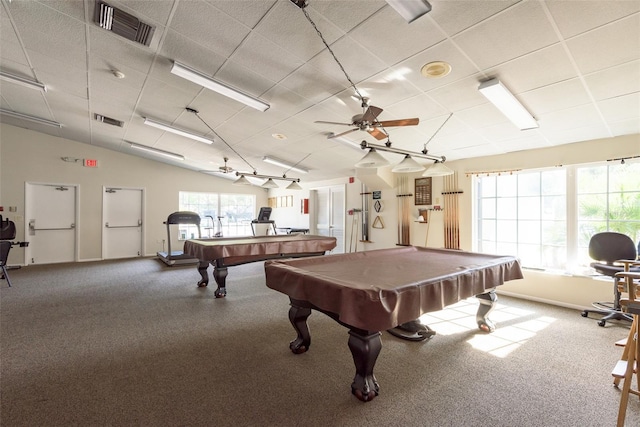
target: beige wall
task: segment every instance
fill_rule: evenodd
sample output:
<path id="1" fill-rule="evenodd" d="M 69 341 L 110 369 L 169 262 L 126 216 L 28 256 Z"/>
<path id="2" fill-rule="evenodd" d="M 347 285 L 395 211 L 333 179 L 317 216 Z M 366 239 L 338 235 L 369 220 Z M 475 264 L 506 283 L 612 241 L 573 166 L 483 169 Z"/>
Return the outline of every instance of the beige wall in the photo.
<path id="1" fill-rule="evenodd" d="M 11 213 L 6 212 L 6 206 L 19 206 L 18 216 L 24 212 L 24 181 L 80 184 L 81 191 L 80 260 L 101 259 L 101 197 L 102 185 L 146 188 L 146 253 L 151 255 L 161 248 L 157 241 L 164 238 L 165 230 L 162 224 L 168 214 L 178 209 L 178 190 L 191 191 L 250 192 L 257 195 L 257 206 L 267 206 L 267 194 L 260 188 L 232 186 L 230 181 L 111 151 L 49 136 L 6 125 L 0 125 L 0 205 L 5 206 L 5 216 L 11 217 Z M 640 155 L 640 135 L 631 135 L 506 154 L 447 162 L 447 165 L 458 172 L 458 186 L 463 192 L 459 198 L 461 249 L 473 250 L 472 178 L 465 176 L 468 172 L 513 169 L 525 169 L 603 161 L 614 158 Z M 592 301 L 611 300 L 612 288 L 611 283 L 590 278 L 555 275 L 527 270 L 523 280 L 508 283 L 500 288 L 505 293 L 576 308 L 589 306 Z M 271 196 L 294 195 L 293 208 L 274 209 L 273 216 L 279 226 L 309 226 L 309 215 L 300 215 L 300 199 L 309 197 L 309 189 L 344 184 L 346 191 L 346 209 L 361 208 L 361 182 L 356 178 L 353 184 L 345 178 L 313 183 L 301 182 L 302 192 L 279 189 L 269 191 Z M 368 191 L 382 190 L 383 211 L 377 213 L 371 209 L 370 224 L 378 214 L 384 221 L 385 229 L 370 229 L 370 243 L 358 243 L 358 251 L 394 247 L 398 241 L 398 216 L 396 192 L 393 188 L 374 188 L 370 185 Z M 428 227 L 428 247 L 444 247 L 443 213 L 432 212 L 429 225 L 417 223 L 418 207 L 412 204 L 411 244 L 424 246 Z M 83 158 L 97 158 L 101 164 L 98 169 L 92 169 L 61 161 L 60 156 Z M 443 178 L 435 177 L 433 181 L 433 199 L 439 198 L 442 206 Z M 348 252 L 353 217 L 346 216 L 345 240 Z M 12 263 L 22 263 L 21 249 L 13 249 Z M 17 223 L 19 232 L 23 234 L 24 222 Z M 409 175 L 411 185 L 420 174 Z"/>
<path id="2" fill-rule="evenodd" d="M 257 206 L 265 206 L 267 195 L 266 190 L 252 186 L 233 186 L 232 181 L 97 147 L 51 136 L 7 125 L 0 125 L 0 205 L 4 206 L 3 216 L 14 221 L 18 231 L 17 240 L 29 240 L 24 238 L 25 182 L 38 183 L 75 184 L 79 186 L 79 216 L 78 227 L 80 261 L 102 259 L 102 186 L 141 188 L 145 189 L 145 253 L 150 256 L 163 249 L 162 240 L 166 240 L 166 226 L 162 224 L 170 213 L 178 210 L 178 191 L 242 193 L 255 194 Z M 80 163 L 63 162 L 61 157 L 98 159 L 98 168 L 86 168 Z M 10 256 L 10 264 L 24 264 L 24 248 L 13 247 Z M 8 212 L 8 206 L 17 206 L 18 212 Z"/>

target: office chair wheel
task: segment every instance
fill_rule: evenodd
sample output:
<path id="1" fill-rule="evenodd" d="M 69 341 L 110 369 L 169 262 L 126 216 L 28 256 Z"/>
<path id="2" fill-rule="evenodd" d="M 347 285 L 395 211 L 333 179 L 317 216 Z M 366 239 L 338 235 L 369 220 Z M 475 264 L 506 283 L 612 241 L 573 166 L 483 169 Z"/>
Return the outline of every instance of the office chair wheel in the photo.
<path id="1" fill-rule="evenodd" d="M 602 327 L 604 327 L 606 323 L 606 321 L 604 320 L 600 320 L 599 322 L 598 320 L 598 325 Z"/>
<path id="2" fill-rule="evenodd" d="M 588 313 L 587 311 L 583 311 L 581 314 L 582 317 L 588 317 Z"/>

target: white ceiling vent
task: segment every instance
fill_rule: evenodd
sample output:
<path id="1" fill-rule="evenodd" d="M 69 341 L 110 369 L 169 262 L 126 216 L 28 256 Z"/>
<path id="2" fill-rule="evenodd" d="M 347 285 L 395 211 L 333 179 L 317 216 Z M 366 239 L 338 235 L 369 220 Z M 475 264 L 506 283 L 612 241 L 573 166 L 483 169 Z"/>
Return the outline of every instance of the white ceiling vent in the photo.
<path id="1" fill-rule="evenodd" d="M 101 0 L 96 0 L 96 5 L 95 9 L 94 20 L 100 27 L 113 32 L 129 40 L 149 46 L 154 32 L 154 27 L 142 22 L 134 16 L 127 13 L 108 4 Z"/>
<path id="2" fill-rule="evenodd" d="M 123 127 L 124 122 L 105 116 L 95 113 L 94 112 L 94 116 L 95 120 L 111 125 L 121 127 Z"/>

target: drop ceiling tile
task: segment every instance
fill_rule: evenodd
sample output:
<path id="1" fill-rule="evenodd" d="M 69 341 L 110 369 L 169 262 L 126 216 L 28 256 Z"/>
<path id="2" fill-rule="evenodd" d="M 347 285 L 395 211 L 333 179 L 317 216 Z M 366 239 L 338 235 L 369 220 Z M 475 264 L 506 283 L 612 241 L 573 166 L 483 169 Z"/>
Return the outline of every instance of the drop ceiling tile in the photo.
<path id="1" fill-rule="evenodd" d="M 640 92 L 636 92 L 631 94 L 603 100 L 597 103 L 599 109 L 607 122 L 611 125 L 617 122 L 623 121 L 634 120 L 640 124 Z"/>
<path id="2" fill-rule="evenodd" d="M 90 27 L 89 35 L 90 39 L 91 53 L 98 55 L 107 61 L 111 61 L 121 63 L 125 63 L 132 69 L 145 74 L 149 72 L 153 63 L 154 55 L 152 51 L 142 45 L 138 45 L 112 33 L 101 29 L 97 27 Z"/>
<path id="3" fill-rule="evenodd" d="M 408 71 L 404 74 L 404 78 L 414 85 L 420 90 L 424 91 L 428 91 L 435 88 L 446 85 L 474 74 L 480 71 L 453 43 L 451 40 L 446 40 L 432 47 L 431 47 L 408 59 L 397 64 L 395 68 L 401 68 Z M 421 74 L 421 68 L 426 64 L 435 61 L 444 61 L 451 65 L 451 72 L 446 76 L 439 78 L 427 78 Z"/>
<path id="4" fill-rule="evenodd" d="M 580 79 L 574 78 L 519 94 L 518 98 L 527 109 L 534 117 L 554 111 L 566 109 L 589 103 L 591 102 L 591 98 L 584 85 Z"/>
<path id="5" fill-rule="evenodd" d="M 492 67 L 518 57 L 557 43 L 559 40 L 546 16 L 542 7 L 538 2 L 522 2 L 454 37 L 454 42 L 482 69 Z"/>
<path id="6" fill-rule="evenodd" d="M 171 28 L 193 41 L 214 51 L 221 55 L 228 56 L 234 52 L 239 44 L 249 35 L 250 29 L 222 11 L 203 1 L 187 1 L 179 3 L 171 23 Z"/>
<path id="7" fill-rule="evenodd" d="M 450 36 L 454 36 L 460 32 L 481 22 L 519 2 L 519 0 L 491 1 L 463 0 L 452 1 L 447 0 L 429 0 L 432 5 L 432 10 L 426 16 L 431 19 Z"/>
<path id="8" fill-rule="evenodd" d="M 274 86 L 275 82 L 263 76 L 257 71 L 247 68 L 229 59 L 224 65 L 216 74 L 215 78 L 229 85 L 250 96 L 258 98 L 272 87 Z"/>
<path id="9" fill-rule="evenodd" d="M 564 38 L 569 38 L 614 21 L 640 11 L 640 2 L 635 1 L 617 0 L 603 1 L 599 0 L 581 1 L 548 1 L 545 3 Z"/>
<path id="10" fill-rule="evenodd" d="M 434 45 L 445 39 L 445 34 L 428 20 L 420 18 L 409 25 L 392 7 L 385 7 L 358 26 L 349 33 L 350 37 L 389 66 L 396 64 Z"/>
<path id="11" fill-rule="evenodd" d="M 344 89 L 344 84 L 334 78 L 323 73 L 309 64 L 305 64 L 280 81 L 279 85 L 295 92 L 304 98 L 312 102 L 321 102 L 341 91 Z"/>
<path id="12" fill-rule="evenodd" d="M 267 12 L 273 7 L 277 0 L 245 1 L 213 0 L 206 0 L 208 3 L 232 17 L 250 28 L 254 28 Z"/>
<path id="13" fill-rule="evenodd" d="M 567 54 L 562 44 L 558 43 L 553 45 L 514 59 L 485 71 L 488 76 L 499 78 L 510 90 L 512 93 L 517 94 L 534 89 L 540 88 L 557 82 L 575 78 L 578 74 L 570 58 Z"/>
<path id="14" fill-rule="evenodd" d="M 640 51 L 640 13 L 639 13 L 580 35 L 565 42 L 579 69 L 582 73 L 587 74 L 631 61 L 636 60 Z"/>
<path id="15" fill-rule="evenodd" d="M 554 132 L 564 130 L 581 128 L 595 124 L 602 124 L 603 121 L 594 105 L 590 104 L 580 106 L 571 108 L 564 110 L 555 111 L 537 116 L 540 126 L 540 131 L 547 137 Z"/>
<path id="16" fill-rule="evenodd" d="M 326 19 L 330 21 L 344 32 L 349 32 L 371 16 L 385 7 L 389 7 L 384 0 L 342 0 L 340 1 L 310 1 L 308 7 L 320 14 Z"/>
<path id="17" fill-rule="evenodd" d="M 238 48 L 231 57 L 233 61 L 249 69 L 253 70 L 269 80 L 276 82 L 281 80 L 303 65 L 303 62 L 294 55 L 272 42 L 257 34 L 251 33 Z"/>
<path id="18" fill-rule="evenodd" d="M 308 61 L 326 48 L 313 26 L 307 19 L 302 10 L 288 1 L 278 1 L 254 29 L 260 34 L 267 38 L 304 61 Z M 312 8 L 308 8 L 307 12 L 327 42 L 330 46 L 335 40 L 344 35 L 343 31 L 328 21 Z"/>
<path id="19" fill-rule="evenodd" d="M 174 60 L 175 61 L 182 63 L 206 75 L 213 76 L 226 61 L 226 57 L 215 52 L 205 46 L 195 43 L 184 36 L 172 30 L 168 30 L 166 37 L 160 51 L 161 55 L 167 59 L 168 67 L 154 67 L 153 76 L 162 79 L 162 76 L 168 76 Z"/>
<path id="20" fill-rule="evenodd" d="M 636 135 L 640 134 L 640 120 L 633 118 L 635 119 L 626 120 L 609 124 L 609 128 L 614 136 L 629 135 L 636 134 Z M 636 145 L 636 152 L 640 151 L 640 140 L 637 140 Z"/>
<path id="21" fill-rule="evenodd" d="M 480 83 L 481 75 L 476 75 L 457 81 L 448 85 L 431 90 L 427 92 L 428 96 L 441 105 L 444 109 L 454 113 L 459 111 L 486 103 L 486 98 L 477 91 L 478 87 Z"/>
<path id="22" fill-rule="evenodd" d="M 590 74 L 584 77 L 585 82 L 595 100 L 599 100 L 616 97 L 639 92 L 640 90 L 640 61 L 636 60 L 621 65 Z"/>

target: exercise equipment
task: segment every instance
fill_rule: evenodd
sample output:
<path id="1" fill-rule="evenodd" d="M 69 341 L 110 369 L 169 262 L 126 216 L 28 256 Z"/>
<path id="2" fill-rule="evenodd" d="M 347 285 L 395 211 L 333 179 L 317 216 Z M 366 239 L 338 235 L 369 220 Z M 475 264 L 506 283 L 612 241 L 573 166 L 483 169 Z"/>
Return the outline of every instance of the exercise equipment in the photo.
<path id="1" fill-rule="evenodd" d="M 157 252 L 157 257 L 170 267 L 177 264 L 195 264 L 199 262 L 197 258 L 187 255 L 181 250 L 172 251 L 171 238 L 171 225 L 196 225 L 198 235 L 197 238 L 201 238 L 201 233 L 200 224 L 201 218 L 197 213 L 188 211 L 180 211 L 170 214 L 165 222 L 167 231 L 167 252 L 161 251 Z"/>

